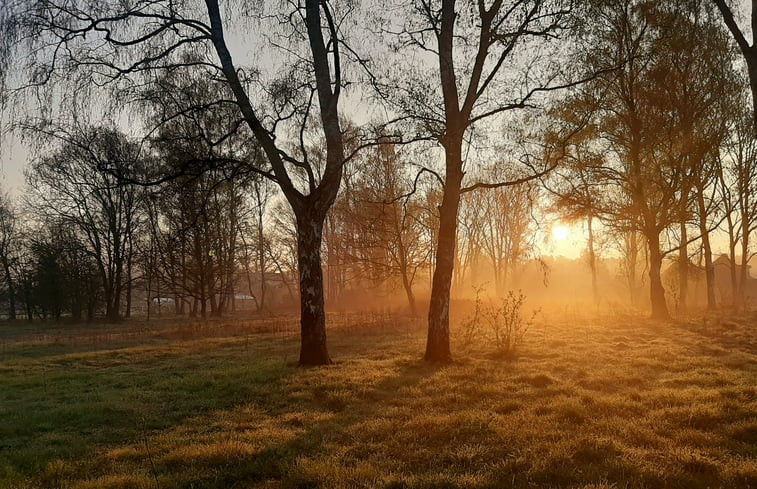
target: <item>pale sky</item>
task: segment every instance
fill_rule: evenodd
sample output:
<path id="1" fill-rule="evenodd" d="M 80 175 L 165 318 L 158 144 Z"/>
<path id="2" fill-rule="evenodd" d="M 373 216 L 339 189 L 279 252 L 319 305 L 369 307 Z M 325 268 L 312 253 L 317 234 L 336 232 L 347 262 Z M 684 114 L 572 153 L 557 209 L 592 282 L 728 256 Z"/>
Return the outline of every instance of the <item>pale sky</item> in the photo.
<path id="1" fill-rule="evenodd" d="M 7 134 L 0 142 L 0 191 L 7 192 L 13 196 L 21 192 L 24 184 L 24 169 L 30 156 L 30 152 L 27 146 L 12 134 Z M 583 222 L 572 225 L 566 225 L 556 221 L 549 229 L 545 231 L 546 235 L 539 241 L 539 246 L 545 255 L 560 256 L 573 259 L 579 258 L 585 249 L 588 236 Z M 245 65 L 254 60 L 267 66 L 270 62 L 259 57 L 260 52 L 255 49 L 258 39 L 251 39 L 248 32 L 227 32 L 227 36 L 231 50 L 236 62 L 241 65 Z M 748 22 L 743 21 L 747 17 L 743 14 L 748 11 L 748 2 L 744 0 L 737 0 L 741 11 L 737 15 L 738 22 L 746 32 L 748 37 L 751 37 L 751 30 Z M 716 238 L 715 248 L 719 248 L 722 240 Z M 557 233 L 553 232 L 556 226 L 563 228 Z"/>
<path id="2" fill-rule="evenodd" d="M 0 189 L 5 192 L 15 195 L 20 191 L 24 183 L 23 170 L 29 157 L 29 153 L 27 147 L 12 135 L 7 135 L 0 143 Z"/>

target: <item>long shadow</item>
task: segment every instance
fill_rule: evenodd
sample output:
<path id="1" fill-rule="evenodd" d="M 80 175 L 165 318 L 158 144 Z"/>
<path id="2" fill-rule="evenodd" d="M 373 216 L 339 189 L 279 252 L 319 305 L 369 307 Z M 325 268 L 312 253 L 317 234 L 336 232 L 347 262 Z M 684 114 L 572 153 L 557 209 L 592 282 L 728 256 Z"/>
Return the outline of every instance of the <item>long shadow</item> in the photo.
<path id="1" fill-rule="evenodd" d="M 345 363 L 306 371 L 288 367 L 280 359 L 262 361 L 256 356 L 274 342 L 263 344 L 251 354 L 211 357 L 214 363 L 207 365 L 208 355 L 199 353 L 186 358 L 180 369 L 171 370 L 171 362 L 152 366 L 149 377 L 128 392 L 137 393 L 150 386 L 149 391 L 142 393 L 144 403 L 160 405 L 150 415 L 146 427 L 154 436 L 180 426 L 190 418 L 201 418 L 211 410 L 217 410 L 219 414 L 249 404 L 268 412 L 275 418 L 298 412 L 329 413 L 326 417 L 305 427 L 305 431 L 282 443 L 271 443 L 253 454 L 236 459 L 210 462 L 203 474 L 182 479 L 183 469 L 192 469 L 180 461 L 169 468 L 158 461 L 157 474 L 162 487 L 183 487 L 206 488 L 241 487 L 270 480 L 281 482 L 288 487 L 318 487 L 329 481 L 292 473 L 299 459 L 324 455 L 324 442 L 335 443 L 342 436 L 353 436 L 357 425 L 380 416 L 388 408 L 402 402 L 403 391 L 417 387 L 444 369 L 461 368 L 456 365 L 446 367 L 430 366 L 418 358 L 397 360 L 390 365 L 394 372 L 366 389 L 348 389 L 356 395 L 346 400 L 332 396 L 326 387 L 340 388 L 334 381 L 316 387 L 316 396 L 304 401 L 296 396 L 304 391 L 313 392 L 313 386 L 289 381 L 292 377 L 303 375 L 328 377 L 340 369 L 350 369 L 350 358 L 368 359 L 368 369 L 374 360 L 377 368 L 387 368 L 385 348 L 402 340 L 377 335 L 375 339 L 336 356 Z M 646 487 L 661 487 L 667 482 L 602 448 L 589 447 L 581 456 L 589 460 L 564 460 L 564 464 L 532 472 L 528 481 L 523 479 L 530 466 L 514 459 L 502 457 L 503 463 L 487 480 L 473 486 L 481 488 L 525 487 L 531 482 L 546 486 L 571 486 L 594 481 L 628 478 L 639 481 Z M 139 441 L 141 424 L 135 413 L 117 412 L 111 416 L 91 420 L 91 427 L 111 423 L 121 427 L 132 423 L 135 427 L 113 439 L 104 441 L 103 445 L 118 446 Z M 461 403 L 476 402 L 476 389 L 460 389 Z M 497 437 L 486 425 L 470 426 L 476 436 Z M 590 469 L 592 475 L 577 475 L 572 468 L 577 462 Z M 115 379 L 106 389 L 116 397 L 122 390 Z M 78 430 L 82 424 L 61 421 L 65 430 Z M 247 370 L 237 363 L 243 360 L 255 363 Z M 0 474 L 2 469 L 3 452 L 0 447 Z M 42 416 L 49 418 L 52 412 L 49 408 Z M 406 487 L 405 482 L 398 482 L 396 487 Z M 214 395 L 213 401 L 203 394 Z M 107 404 L 113 407 L 114 397 Z M 0 441 L 4 434 L 0 426 Z M 143 466 L 148 466 L 148 460 L 143 460 Z"/>
<path id="2" fill-rule="evenodd" d="M 676 327 L 697 335 L 702 341 L 698 344 L 703 347 L 703 353 L 713 353 L 713 351 L 708 351 L 707 347 L 720 347 L 730 351 L 735 351 L 757 356 L 757 333 L 754 328 L 757 323 L 757 315 L 753 315 L 726 317 L 703 317 L 696 320 L 680 321 L 675 322 Z"/>
<path id="3" fill-rule="evenodd" d="M 273 354 L 283 346 L 275 341 L 257 342 L 251 349 L 240 342 L 209 346 L 210 351 L 171 353 L 169 344 L 165 348 L 166 354 L 161 355 L 159 350 L 132 360 L 126 353 L 122 359 L 118 351 L 110 351 L 83 361 L 77 359 L 51 364 L 43 361 L 19 368 L 13 366 L 4 368 L 0 382 L 0 484 L 5 474 L 32 476 L 42 471 L 49 462 L 56 459 L 78 459 L 88 456 L 92 451 L 133 442 L 140 439 L 145 431 L 167 430 L 180 425 L 186 420 L 215 410 L 226 409 L 264 396 L 271 387 L 296 372 Z"/>
<path id="4" fill-rule="evenodd" d="M 455 366 L 443 367 L 430 366 L 418 359 L 401 362 L 398 373 L 380 381 L 373 388 L 362 390 L 360 395 L 352 397 L 347 403 L 335 402 L 329 398 L 328 393 L 321 391 L 322 396 L 305 406 L 291 400 L 296 391 L 285 392 L 285 398 L 274 402 L 285 402 L 294 409 L 307 409 L 311 412 L 330 413 L 323 420 L 307 426 L 305 432 L 283 443 L 267 446 L 253 456 L 234 461 L 225 461 L 214 469 L 210 466 L 201 479 L 184 480 L 178 485 L 183 486 L 190 484 L 197 489 L 204 488 L 230 487 L 241 484 L 247 484 L 270 480 L 286 480 L 295 487 L 317 487 L 320 483 L 315 480 L 290 480 L 291 471 L 299 458 L 322 454 L 323 439 L 343 435 L 360 422 L 374 418 L 405 389 L 413 387 L 438 372 L 440 368 L 455 368 Z M 176 484 L 175 478 L 181 478 L 181 465 L 167 470 L 163 467 L 157 467 L 158 476 L 169 488 Z M 280 410 L 281 406 L 268 406 L 278 418 L 292 413 L 293 409 Z M 338 364 L 334 366 L 321 368 L 326 376 L 330 369 L 345 368 Z M 254 403 L 260 407 L 266 408 L 266 400 L 254 399 Z M 281 385 L 282 377 L 278 381 L 278 389 L 288 389 Z M 310 370 L 305 374 L 312 374 L 314 370 Z"/>

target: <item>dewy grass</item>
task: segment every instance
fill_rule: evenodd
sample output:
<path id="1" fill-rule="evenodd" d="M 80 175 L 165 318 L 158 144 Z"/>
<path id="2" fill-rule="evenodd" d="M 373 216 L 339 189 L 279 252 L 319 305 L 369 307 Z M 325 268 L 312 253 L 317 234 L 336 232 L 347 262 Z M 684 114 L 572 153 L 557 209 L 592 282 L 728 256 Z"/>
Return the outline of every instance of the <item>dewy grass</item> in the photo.
<path id="1" fill-rule="evenodd" d="M 180 324 L 141 325 L 128 335 L 105 337 L 102 326 L 44 338 L 24 332 L 5 332 L 0 364 L 0 488 L 108 488 L 341 487 L 429 488 L 433 487 L 658 488 L 757 488 L 757 337 L 752 318 L 738 318 L 705 328 L 697 323 L 662 324 L 638 319 L 535 324 L 515 359 L 501 360 L 484 341 L 466 346 L 461 333 L 455 348 L 457 362 L 444 368 L 421 362 L 424 340 L 423 330 L 390 318 L 345 319 L 334 316 L 330 337 L 334 366 L 311 369 L 294 368 L 299 338 L 287 322 L 250 322 L 195 326 L 186 334 L 179 334 Z M 102 343 L 86 340 L 96 332 Z"/>

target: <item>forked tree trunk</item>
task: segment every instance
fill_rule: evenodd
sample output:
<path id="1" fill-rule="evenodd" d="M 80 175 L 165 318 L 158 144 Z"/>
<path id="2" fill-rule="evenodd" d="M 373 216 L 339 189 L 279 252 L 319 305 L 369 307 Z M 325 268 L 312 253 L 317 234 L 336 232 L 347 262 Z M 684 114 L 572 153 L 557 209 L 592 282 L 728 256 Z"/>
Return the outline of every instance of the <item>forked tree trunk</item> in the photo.
<path id="1" fill-rule="evenodd" d="M 430 362 L 451 362 L 449 314 L 450 302 L 450 291 L 453 273 L 456 242 L 457 220 L 460 198 L 460 192 L 462 179 L 461 144 L 452 141 L 446 149 L 447 179 L 445 183 L 440 211 L 439 230 L 437 238 L 436 255 L 436 266 L 434 270 L 429 311 L 427 344 L 424 359 Z"/>
<path id="2" fill-rule="evenodd" d="M 402 276 L 402 281 L 404 290 L 405 290 L 409 308 L 412 317 L 416 317 L 417 313 L 417 309 L 415 296 L 412 289 L 412 285 L 408 276 L 407 270 L 403 267 Z"/>
<path id="3" fill-rule="evenodd" d="M 341 182 L 345 158 L 338 109 L 342 84 L 339 51 L 340 46 L 335 25 L 327 4 L 317 0 L 306 0 L 305 5 L 305 22 L 312 58 L 322 126 L 326 144 L 326 164 L 322 171 L 320 182 L 316 184 L 314 177 L 310 176 L 311 193 L 304 196 L 293 184 L 281 154 L 271 134 L 263 126 L 255 113 L 232 59 L 224 38 L 222 17 L 217 0 L 205 0 L 210 22 L 210 36 L 220 60 L 223 71 L 243 115 L 269 161 L 278 184 L 297 216 L 298 265 L 300 280 L 301 326 L 301 345 L 300 366 L 331 364 L 326 345 L 325 316 L 323 290 L 323 273 L 320 260 L 320 250 L 325 216 L 336 198 Z M 326 24 L 330 37 L 328 46 L 324 39 L 324 27 L 321 22 L 321 9 L 327 20 Z"/>
<path id="4" fill-rule="evenodd" d="M 662 254 L 660 250 L 659 231 L 651 231 L 646 233 L 649 255 L 650 300 L 651 299 L 652 318 L 659 319 L 670 319 L 665 297 L 665 291 L 661 281 L 662 258 Z"/>
<path id="5" fill-rule="evenodd" d="M 301 346 L 299 362 L 299 366 L 314 366 L 332 364 L 327 350 L 324 300 L 323 275 L 320 252 L 321 248 L 324 220 L 325 216 L 318 216 L 313 213 L 305 212 L 303 216 L 297 216 L 297 237 L 298 269 L 300 281 L 301 339 Z"/>

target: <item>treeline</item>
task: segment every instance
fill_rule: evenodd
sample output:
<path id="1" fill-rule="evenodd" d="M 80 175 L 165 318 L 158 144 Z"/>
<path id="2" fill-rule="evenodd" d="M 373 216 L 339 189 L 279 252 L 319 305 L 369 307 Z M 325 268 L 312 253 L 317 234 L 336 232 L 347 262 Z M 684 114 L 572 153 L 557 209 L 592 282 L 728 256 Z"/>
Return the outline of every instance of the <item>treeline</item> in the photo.
<path id="1" fill-rule="evenodd" d="M 643 0 L 441 2 L 413 1 L 370 4 L 316 0 L 249 6 L 169 1 L 103 2 L 40 0 L 6 4 L 0 16 L 0 95 L 6 106 L 21 110 L 13 125 L 40 143 L 28 174 L 32 196 L 24 203 L 26 244 L 15 249 L 29 258 L 6 260 L 31 264 L 5 274 L 14 301 L 23 296 L 22 276 L 36 277 L 46 261 L 34 251 L 39 236 L 58 236 L 50 230 L 64 228 L 85 277 L 82 311 L 102 310 L 113 321 L 128 313 L 129 296 L 138 280 L 149 295 L 174 297 L 177 312 L 217 315 L 232 307 L 238 271 L 259 277 L 258 307 L 264 307 L 267 272 L 276 273 L 300 300 L 302 365 L 328 364 L 325 304 L 356 288 L 400 287 L 414 312 L 419 277 L 429 276 L 427 361 L 450 361 L 450 291 L 487 262 L 498 294 L 504 293 L 518 264 L 537 255 L 537 232 L 547 211 L 586 225 L 590 235 L 586 256 L 594 276 L 601 242 L 613 241 L 621 251 L 632 301 L 644 275 L 653 316 L 668 318 L 671 295 L 680 310 L 687 305 L 689 276 L 700 260 L 706 276 L 708 307 L 715 308 L 713 236 L 727 234 L 734 305 L 744 305 L 755 223 L 754 128 L 747 87 L 757 79 L 753 52 L 727 2 L 704 0 L 647 1 Z M 33 299 L 53 282 L 34 277 L 29 285 L 31 310 L 57 314 Z M 672 257 L 678 269 L 676 284 L 663 284 L 663 262 Z M 118 132 L 130 126 L 132 137 Z"/>

